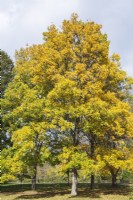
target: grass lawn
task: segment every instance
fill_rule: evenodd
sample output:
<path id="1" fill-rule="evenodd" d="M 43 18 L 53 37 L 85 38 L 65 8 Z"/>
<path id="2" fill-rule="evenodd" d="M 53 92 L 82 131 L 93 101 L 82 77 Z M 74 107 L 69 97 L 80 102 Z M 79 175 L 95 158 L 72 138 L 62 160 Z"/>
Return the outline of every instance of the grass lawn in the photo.
<path id="1" fill-rule="evenodd" d="M 50 200 L 129 200 L 131 192 L 131 190 L 130 186 L 118 186 L 115 188 L 111 188 L 108 184 L 104 185 L 96 186 L 95 190 L 90 190 L 88 184 L 79 184 L 78 189 L 78 196 L 76 197 L 71 197 L 70 194 L 70 187 L 65 184 L 61 183 L 63 184 L 38 184 L 37 187 L 36 191 L 31 191 L 30 189 L 30 185 L 26 184 L 22 185 L 2 185 L 1 187 L 0 200 Z"/>

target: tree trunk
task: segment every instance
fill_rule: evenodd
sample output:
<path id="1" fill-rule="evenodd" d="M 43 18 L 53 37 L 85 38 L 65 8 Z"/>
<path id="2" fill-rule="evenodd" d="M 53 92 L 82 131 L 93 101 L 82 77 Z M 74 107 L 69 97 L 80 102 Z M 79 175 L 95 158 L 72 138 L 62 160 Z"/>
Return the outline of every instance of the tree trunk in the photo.
<path id="1" fill-rule="evenodd" d="M 116 174 L 112 174 L 112 187 L 115 187 L 117 183 L 116 184 L 117 178 L 116 180 L 117 175 Z"/>
<path id="2" fill-rule="evenodd" d="M 72 196 L 76 196 L 77 194 L 77 171 L 74 167 L 74 169 L 72 169 L 72 183 L 71 194 Z"/>
<path id="3" fill-rule="evenodd" d="M 91 181 L 90 188 L 93 189 L 94 187 L 94 183 L 95 177 L 93 173 L 91 175 Z"/>
<path id="4" fill-rule="evenodd" d="M 36 189 L 36 180 L 37 170 L 37 166 L 35 166 L 34 169 L 34 174 L 32 178 L 32 184 L 31 189 L 34 190 Z"/>
<path id="5" fill-rule="evenodd" d="M 23 184 L 23 179 L 24 181 L 23 174 L 20 178 L 20 183 Z"/>
<path id="6" fill-rule="evenodd" d="M 124 179 L 123 174 L 124 174 L 122 169 L 121 173 L 121 177 L 122 176 L 120 180 L 120 184 L 123 184 L 124 183 Z"/>
<path id="7" fill-rule="evenodd" d="M 68 169 L 67 174 L 67 179 L 68 187 L 70 185 L 69 174 L 70 174 Z"/>
<path id="8" fill-rule="evenodd" d="M 72 135 L 73 142 L 73 146 L 76 147 L 79 145 L 79 130 L 80 132 L 79 126 L 80 118 L 77 118 L 75 122 L 75 129 Z M 72 196 L 76 196 L 77 194 L 77 169 L 74 167 L 73 166 L 72 173 L 72 183 L 71 194 Z"/>
<path id="9" fill-rule="evenodd" d="M 90 141 L 91 147 L 91 158 L 94 159 L 95 145 L 95 135 L 92 135 L 92 137 Z M 93 189 L 94 188 L 94 184 L 95 178 L 93 171 L 91 174 L 91 180 L 90 189 Z"/>
<path id="10" fill-rule="evenodd" d="M 98 184 L 101 184 L 102 180 L 101 182 L 101 176 L 99 176 L 98 179 Z"/>

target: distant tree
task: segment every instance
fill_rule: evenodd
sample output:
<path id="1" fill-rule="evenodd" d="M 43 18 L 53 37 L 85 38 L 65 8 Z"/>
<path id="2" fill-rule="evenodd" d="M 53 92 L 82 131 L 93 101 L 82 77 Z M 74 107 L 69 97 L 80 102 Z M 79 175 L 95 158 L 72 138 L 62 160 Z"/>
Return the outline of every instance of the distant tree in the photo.
<path id="1" fill-rule="evenodd" d="M 1 50 L 0 51 L 0 61 L 1 65 L 0 63 L 1 73 L 1 97 L 3 97 L 5 90 L 13 78 L 13 72 L 12 70 L 14 66 L 14 64 L 10 57 L 9 56 L 5 51 Z"/>
<path id="2" fill-rule="evenodd" d="M 5 51 L 1 50 L 0 51 L 0 62 L 1 78 L 1 86 L 0 90 L 1 94 L 1 98 L 4 98 L 4 94 L 6 89 L 7 88 L 9 83 L 12 81 L 13 77 L 13 70 L 14 64 L 10 57 L 9 56 Z M 6 124 L 3 120 L 3 117 L 2 117 L 4 113 L 3 114 L 3 109 L 1 108 L 2 113 L 1 114 L 2 122 L 2 126 L 0 141 L 0 148 L 3 149 L 3 148 L 8 146 L 10 143 L 10 138 L 8 134 L 7 136 L 7 122 Z"/>

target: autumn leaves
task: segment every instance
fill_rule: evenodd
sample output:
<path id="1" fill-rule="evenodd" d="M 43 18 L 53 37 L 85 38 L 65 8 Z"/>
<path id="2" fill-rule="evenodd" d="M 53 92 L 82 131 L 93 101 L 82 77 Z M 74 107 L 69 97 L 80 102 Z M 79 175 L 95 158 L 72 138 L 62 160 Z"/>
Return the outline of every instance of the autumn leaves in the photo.
<path id="1" fill-rule="evenodd" d="M 42 165 L 45 161 L 50 162 L 54 159 L 63 173 L 72 172 L 72 195 L 77 195 L 77 178 L 78 170 L 84 170 L 84 174 L 92 176 L 92 188 L 94 184 L 94 177 L 105 172 L 112 174 L 112 184 L 115 185 L 115 178 L 120 170 L 125 169 L 127 170 L 132 159 L 132 147 L 131 143 L 133 135 L 132 130 L 133 118 L 128 98 L 127 92 L 131 85 L 132 80 L 127 77 L 126 73 L 120 69 L 119 56 L 115 53 L 110 59 L 109 54 L 109 44 L 106 34 L 102 34 L 101 30 L 101 26 L 92 22 L 83 22 L 79 20 L 76 14 L 73 14 L 70 20 L 65 20 L 60 31 L 53 25 L 49 27 L 48 32 L 44 33 L 44 43 L 40 45 L 34 45 L 21 50 L 16 53 L 16 59 L 15 76 L 13 81 L 8 85 L 3 102 L 3 119 L 7 121 L 9 126 L 9 132 L 11 132 L 13 145 L 11 148 L 15 153 L 13 154 L 19 159 L 13 165 L 20 162 L 23 163 L 18 170 L 28 173 L 35 179 L 37 166 Z M 15 176 L 17 174 L 10 172 Z"/>

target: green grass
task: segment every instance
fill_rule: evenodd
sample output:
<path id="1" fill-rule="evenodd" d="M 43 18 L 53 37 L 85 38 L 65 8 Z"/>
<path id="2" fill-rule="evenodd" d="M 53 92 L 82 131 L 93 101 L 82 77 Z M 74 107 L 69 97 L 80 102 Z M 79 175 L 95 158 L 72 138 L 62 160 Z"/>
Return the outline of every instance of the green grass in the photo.
<path id="1" fill-rule="evenodd" d="M 30 188 L 31 187 L 29 184 L 19 185 L 16 184 L 12 185 L 2 185 L 1 188 L 1 192 L 0 196 L 1 200 L 129 200 L 130 196 L 131 190 L 130 186 L 118 186 L 115 188 L 111 188 L 110 185 L 106 184 L 98 186 L 99 185 L 96 186 L 94 190 L 90 190 L 88 184 L 79 184 L 78 187 L 78 196 L 76 197 L 72 197 L 70 196 L 70 192 L 71 188 L 65 184 L 61 183 L 63 184 L 38 184 L 36 190 L 37 191 L 31 191 Z"/>

